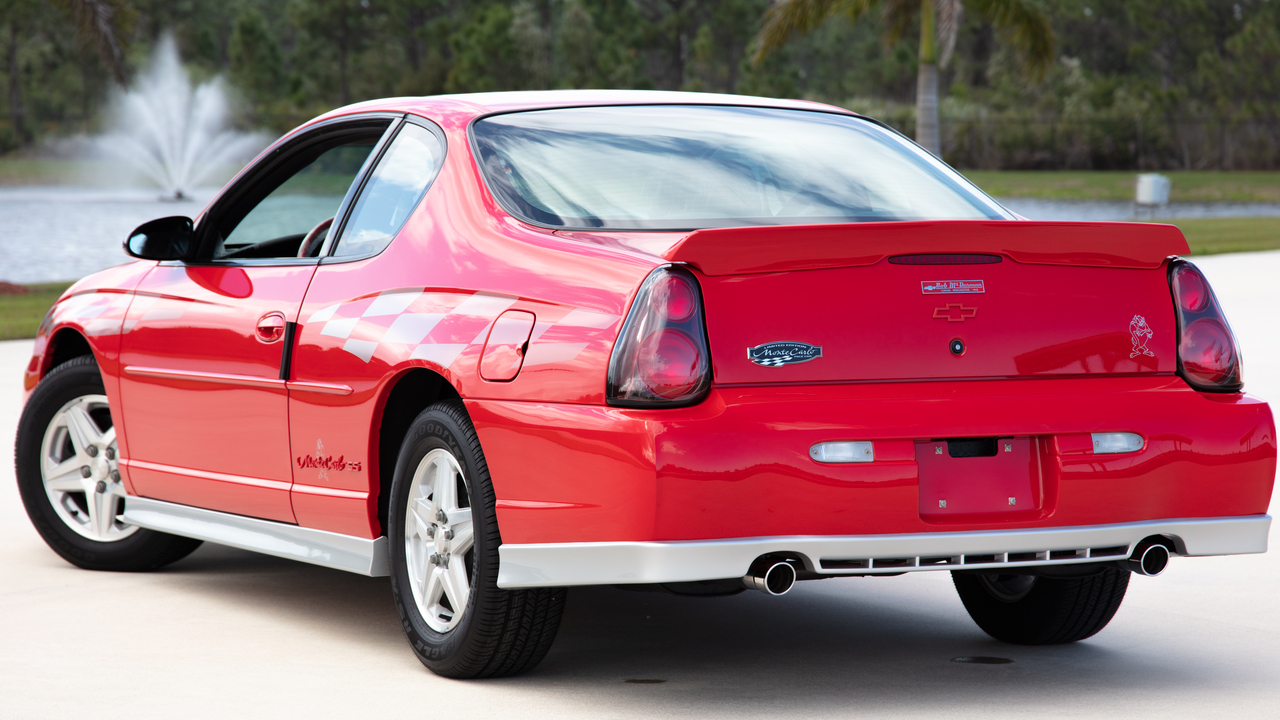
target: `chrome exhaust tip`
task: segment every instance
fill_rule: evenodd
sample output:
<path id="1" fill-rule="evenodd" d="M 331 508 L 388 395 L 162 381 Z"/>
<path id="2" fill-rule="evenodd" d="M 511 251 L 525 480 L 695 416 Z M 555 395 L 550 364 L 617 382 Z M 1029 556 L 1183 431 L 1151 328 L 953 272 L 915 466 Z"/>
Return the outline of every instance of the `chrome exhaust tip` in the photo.
<path id="1" fill-rule="evenodd" d="M 754 562 L 746 575 L 742 578 L 743 586 L 775 596 L 781 596 L 788 592 L 794 584 L 796 579 L 796 570 L 789 562 L 762 558 Z"/>
<path id="2" fill-rule="evenodd" d="M 1168 549 L 1159 538 L 1148 538 L 1138 543 L 1129 559 L 1124 564 L 1132 572 L 1143 576 L 1154 577 L 1160 575 L 1168 565 L 1170 554 Z"/>

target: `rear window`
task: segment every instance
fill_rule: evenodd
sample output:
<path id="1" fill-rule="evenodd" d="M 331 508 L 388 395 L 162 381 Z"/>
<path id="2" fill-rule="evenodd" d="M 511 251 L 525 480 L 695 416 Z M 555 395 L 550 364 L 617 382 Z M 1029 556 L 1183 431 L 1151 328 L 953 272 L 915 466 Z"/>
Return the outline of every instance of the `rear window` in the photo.
<path id="1" fill-rule="evenodd" d="M 826 112 L 742 107 L 669 105 L 574 108 L 511 113 L 484 118 L 473 125 L 473 137 L 487 183 L 506 210 L 527 222 L 550 227 L 631 230 L 682 230 L 711 227 L 947 219 L 1013 219 L 1008 213 L 952 169 L 894 133 L 864 119 Z"/>

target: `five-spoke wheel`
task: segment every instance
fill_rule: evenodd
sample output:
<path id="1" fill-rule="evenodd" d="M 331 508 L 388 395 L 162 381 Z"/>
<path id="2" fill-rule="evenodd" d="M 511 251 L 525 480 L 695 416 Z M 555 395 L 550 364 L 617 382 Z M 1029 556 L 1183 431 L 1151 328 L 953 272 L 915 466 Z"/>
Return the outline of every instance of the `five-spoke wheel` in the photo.
<path id="1" fill-rule="evenodd" d="M 448 450 L 437 448 L 429 452 L 420 462 L 412 478 L 405 518 L 405 549 L 410 585 L 417 609 L 429 627 L 438 632 L 448 632 L 458 625 L 467 606 L 471 591 L 473 556 L 473 520 L 464 474 L 456 459 Z"/>
<path id="2" fill-rule="evenodd" d="M 138 528 L 123 523 L 118 517 L 125 495 L 118 468 L 115 433 L 106 396 L 93 394 L 77 397 L 66 404 L 52 417 L 44 436 L 41 455 L 41 472 L 45 490 L 56 513 L 69 528 L 88 539 L 99 542 L 113 542 L 131 536 Z"/>
<path id="3" fill-rule="evenodd" d="M 504 591 L 497 587 L 500 538 L 496 519 L 494 490 L 476 432 L 461 401 L 441 401 L 421 412 L 409 427 L 396 461 L 388 514 L 392 584 L 396 606 L 412 649 L 425 666 L 442 675 L 461 678 L 505 676 L 524 672 L 538 663 L 549 649 L 557 631 L 567 593 L 562 587 Z"/>
<path id="4" fill-rule="evenodd" d="M 98 367 L 92 356 L 81 356 L 52 369 L 33 391 L 20 420 L 15 450 L 18 486 L 25 508 L 38 532 L 50 547 L 71 563 L 92 570 L 150 570 L 180 559 L 200 545 L 199 541 L 130 526 L 120 519 L 128 499 L 119 467 L 119 454 L 109 402 Z"/>

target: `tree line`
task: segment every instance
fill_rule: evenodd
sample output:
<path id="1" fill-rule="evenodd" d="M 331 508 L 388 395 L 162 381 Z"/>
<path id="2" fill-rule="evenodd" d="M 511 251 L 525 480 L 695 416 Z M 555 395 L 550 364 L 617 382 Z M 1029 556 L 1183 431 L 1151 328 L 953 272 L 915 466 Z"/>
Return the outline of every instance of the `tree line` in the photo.
<path id="1" fill-rule="evenodd" d="M 88 0 L 0 0 L 0 65 L 8 76 L 0 107 L 0 152 L 38 146 L 43 138 L 94 130 L 116 82 L 145 65 L 150 49 L 164 32 L 174 33 L 190 71 L 199 79 L 224 74 L 238 93 L 243 124 L 281 131 L 332 107 L 373 97 L 501 90 L 604 87 L 727 92 L 820 100 L 874 115 L 913 136 L 916 132 L 916 90 L 922 62 L 938 61 L 919 33 L 930 13 L 901 13 L 909 3 L 845 0 L 842 9 L 788 34 L 762 55 L 761 34 L 772 0 Z M 1072 168 L 1280 168 L 1280 0 L 1018 0 L 1012 3 L 1043 15 L 1051 32 L 1048 61 L 1035 64 L 985 8 L 1002 3 L 933 1 L 956 10 L 948 60 L 936 69 L 940 142 L 944 157 L 958 166 Z M 118 62 L 104 49 L 102 29 L 119 40 Z"/>

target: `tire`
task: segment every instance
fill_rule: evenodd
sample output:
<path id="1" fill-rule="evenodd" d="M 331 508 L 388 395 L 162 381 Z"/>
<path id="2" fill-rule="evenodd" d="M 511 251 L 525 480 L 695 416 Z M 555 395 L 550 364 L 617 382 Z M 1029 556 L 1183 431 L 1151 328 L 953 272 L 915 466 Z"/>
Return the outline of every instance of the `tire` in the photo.
<path id="1" fill-rule="evenodd" d="M 115 571 L 149 571 L 181 559 L 196 549 L 202 542 L 124 524 L 117 517 L 124 507 L 126 493 L 118 475 L 114 431 L 101 374 L 93 356 L 80 356 L 53 369 L 34 389 L 20 419 L 15 444 L 15 468 L 19 492 L 30 520 L 49 547 L 70 563 L 85 569 Z M 89 469 L 89 476 L 84 478 L 79 470 Z"/>
<path id="2" fill-rule="evenodd" d="M 496 587 L 501 540 L 496 519 L 494 491 L 474 428 L 460 400 L 438 402 L 419 414 L 408 430 L 395 467 L 388 517 L 393 598 L 409 643 L 418 659 L 436 674 L 453 678 L 509 677 L 532 669 L 546 655 L 557 633 L 567 594 L 566 588 L 543 588 L 508 591 Z"/>
<path id="3" fill-rule="evenodd" d="M 952 572 L 953 582 L 969 615 L 984 632 L 1002 642 L 1021 645 L 1045 645 L 1075 642 L 1092 636 L 1104 628 L 1116 614 L 1127 589 L 1130 572 L 1109 567 L 1094 575 L 1076 578 L 1052 578 L 1033 576 L 966 573 Z"/>

